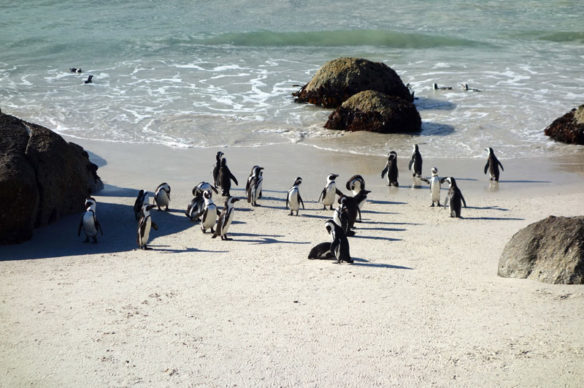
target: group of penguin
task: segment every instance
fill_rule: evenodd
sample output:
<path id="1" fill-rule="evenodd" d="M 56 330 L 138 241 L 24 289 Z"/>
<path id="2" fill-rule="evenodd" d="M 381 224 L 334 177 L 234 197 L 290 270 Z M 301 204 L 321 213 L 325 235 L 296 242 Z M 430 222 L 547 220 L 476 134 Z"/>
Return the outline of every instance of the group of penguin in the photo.
<path id="1" fill-rule="evenodd" d="M 346 187 L 353 195 L 343 194 L 336 186 L 336 178 L 340 175 L 332 173 L 327 176 L 326 183 L 317 201 L 323 205 L 323 210 L 329 209 L 334 211 L 333 217 L 325 222 L 325 227 L 332 241 L 318 244 L 311 249 L 308 259 L 336 259 L 337 263 L 354 261 L 350 256 L 348 237 L 355 236 L 354 225 L 357 220 L 361 221 L 361 210 L 370 191 L 365 189 L 365 179 L 360 175 L 354 175 L 346 183 Z M 192 189 L 193 198 L 188 205 L 185 214 L 192 222 L 200 222 L 201 230 L 205 233 L 210 230 L 213 238 L 220 236 L 222 240 L 230 240 L 228 232 L 234 216 L 234 204 L 241 199 L 230 195 L 231 182 L 238 184 L 236 177 L 230 172 L 224 153 L 220 151 L 216 153 L 216 164 L 213 169 L 213 184 L 202 181 Z M 431 193 L 431 206 L 440 206 L 440 185 L 447 181 L 449 189 L 444 205 L 451 207 L 450 217 L 460 217 L 462 205 L 467 205 L 454 177 L 439 177 L 437 168 L 433 166 L 431 177 L 425 178 L 421 176 L 423 159 L 416 143 L 408 167 L 411 172 L 415 188 L 422 182 L 429 184 Z M 171 187 L 165 182 L 157 186 L 154 195 L 154 203 L 150 204 L 148 191 L 140 189 L 133 208 L 137 224 L 137 244 L 140 249 L 150 249 L 147 245 L 152 227 L 158 231 L 158 226 L 152 220 L 150 212 L 155 206 L 160 211 L 169 211 Z M 90 196 L 85 202 L 85 211 L 78 226 L 78 236 L 83 229 L 87 243 L 91 238 L 95 243 L 99 232 L 103 237 L 103 231 L 96 215 L 97 202 Z M 262 198 L 263 166 L 253 165 L 246 184 L 247 201 L 253 206 L 258 206 L 257 201 Z M 299 190 L 303 178 L 297 177 L 286 195 L 286 209 L 290 210 L 289 215 L 299 214 L 300 206 L 304 209 L 304 203 Z M 382 179 L 387 175 L 388 186 L 398 186 L 397 152 L 391 151 L 381 174 Z M 484 168 L 485 175 L 489 170 L 491 181 L 498 182 L 500 174 L 499 167 L 503 170 L 503 166 L 494 153 L 493 149 L 489 147 L 487 163 Z M 220 213 L 212 198 L 213 192 L 219 194 L 218 187 L 222 192 L 222 196 L 226 197 L 223 209 Z M 338 205 L 335 210 L 333 206 L 338 196 Z"/>

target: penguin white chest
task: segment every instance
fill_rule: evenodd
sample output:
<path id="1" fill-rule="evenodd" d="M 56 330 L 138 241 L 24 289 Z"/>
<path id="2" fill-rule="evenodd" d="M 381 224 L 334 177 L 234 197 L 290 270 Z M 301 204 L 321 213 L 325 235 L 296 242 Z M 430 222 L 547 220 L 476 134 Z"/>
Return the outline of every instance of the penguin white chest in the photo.
<path id="1" fill-rule="evenodd" d="M 211 228 L 215 225 L 217 218 L 217 213 L 215 204 L 207 207 L 207 211 L 205 221 L 204 220 L 203 225 L 204 229 Z"/>
<path id="2" fill-rule="evenodd" d="M 288 194 L 289 200 L 289 206 L 291 210 L 299 210 L 299 203 L 298 196 L 299 192 L 297 188 L 294 188 L 289 191 L 289 196 Z"/>
<path id="3" fill-rule="evenodd" d="M 323 199 L 323 204 L 328 206 L 333 204 L 334 202 L 335 197 L 336 193 L 336 186 L 335 182 L 332 182 L 327 185 L 325 192 L 325 195 Z"/>
<path id="4" fill-rule="evenodd" d="M 95 223 L 94 217 L 92 212 L 88 211 L 84 213 L 83 218 L 83 229 L 85 234 L 90 237 L 94 237 L 97 236 L 97 229 Z"/>
<path id="5" fill-rule="evenodd" d="M 144 223 L 145 222 L 143 233 L 141 236 L 141 244 L 139 245 L 144 245 L 148 242 L 151 229 L 151 217 L 149 216 L 145 219 Z"/>
<path id="6" fill-rule="evenodd" d="M 440 197 L 440 178 L 438 177 L 432 177 L 431 180 L 431 192 L 432 200 L 435 201 L 439 201 Z"/>
<path id="7" fill-rule="evenodd" d="M 168 194 L 167 192 L 163 190 L 159 190 L 155 197 L 156 203 L 160 206 L 168 206 L 169 204 L 170 199 Z"/>

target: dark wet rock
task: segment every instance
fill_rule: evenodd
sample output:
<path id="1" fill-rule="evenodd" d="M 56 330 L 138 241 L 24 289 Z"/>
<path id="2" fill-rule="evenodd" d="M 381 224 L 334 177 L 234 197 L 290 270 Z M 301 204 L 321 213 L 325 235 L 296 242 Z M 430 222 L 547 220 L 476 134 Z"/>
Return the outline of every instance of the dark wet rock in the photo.
<path id="1" fill-rule="evenodd" d="M 12 243 L 24 241 L 31 238 L 33 227 L 46 225 L 66 215 L 82 211 L 85 199 L 89 194 L 97 192 L 104 187 L 97 173 L 97 166 L 89 161 L 87 152 L 81 147 L 73 143 L 68 143 L 59 135 L 44 127 L 30 123 L 0 112 L 0 200 L 4 207 L 0 215 L 0 244 Z"/>
<path id="2" fill-rule="evenodd" d="M 557 217 L 551 216 L 545 219 L 530 225 L 516 233 L 506 245 L 499 262 L 498 275 L 504 277 L 526 278 L 554 284 L 584 284 L 584 216 L 572 217 Z"/>
<path id="3" fill-rule="evenodd" d="M 577 144 L 584 145 L 584 105 L 582 105 L 577 108 L 572 109 L 572 110 L 554 121 L 545 129 L 544 133 L 548 136 L 557 141 L 572 144 Z"/>
<path id="4" fill-rule="evenodd" d="M 386 133 L 406 133 L 417 132 L 421 130 L 421 118 L 414 104 L 401 98 L 387 95 L 376 91 L 368 90 L 354 95 L 347 100 L 329 116 L 325 128 L 332 129 L 354 131 L 368 131 Z"/>
<path id="5" fill-rule="evenodd" d="M 373 62 L 365 59 L 353 58 L 339 58 L 328 62 L 320 68 L 310 82 L 305 85 L 297 92 L 293 93 L 297 102 L 310 103 L 328 108 L 335 108 L 339 106 L 350 97 L 357 93 L 367 90 L 375 90 L 391 96 L 400 97 L 409 102 L 413 101 L 413 97 L 396 72 L 388 66 L 380 62 Z"/>

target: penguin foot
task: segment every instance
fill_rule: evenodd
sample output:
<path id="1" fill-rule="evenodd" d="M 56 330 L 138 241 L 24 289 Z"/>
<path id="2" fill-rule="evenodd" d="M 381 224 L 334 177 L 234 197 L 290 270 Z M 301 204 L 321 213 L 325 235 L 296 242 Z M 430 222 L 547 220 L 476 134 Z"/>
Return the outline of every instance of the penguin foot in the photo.
<path id="1" fill-rule="evenodd" d="M 215 238 L 219 235 L 216 234 L 213 234 L 212 238 L 214 239 Z"/>
<path id="2" fill-rule="evenodd" d="M 430 207 L 434 207 L 435 205 L 433 202 L 430 206 Z"/>
<path id="3" fill-rule="evenodd" d="M 346 260 L 346 262 L 352 264 L 354 262 L 353 259 L 350 258 Z"/>

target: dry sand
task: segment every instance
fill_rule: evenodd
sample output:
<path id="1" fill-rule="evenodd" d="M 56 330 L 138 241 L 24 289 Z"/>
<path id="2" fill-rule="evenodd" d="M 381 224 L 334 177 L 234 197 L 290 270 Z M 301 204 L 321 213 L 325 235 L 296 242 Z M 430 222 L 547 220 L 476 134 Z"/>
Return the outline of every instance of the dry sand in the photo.
<path id="1" fill-rule="evenodd" d="M 222 149 L 240 184 L 232 193 L 243 197 L 246 178 L 253 164 L 264 165 L 264 197 L 253 211 L 245 201 L 237 203 L 236 220 L 231 227 L 233 241 L 213 240 L 183 215 L 193 186 L 201 180 L 209 180 L 216 150 L 174 150 L 157 146 L 80 142 L 98 163 L 107 189 L 95 196 L 98 201 L 97 213 L 106 235 L 96 244 L 84 244 L 76 234 L 80 215 L 67 217 L 55 224 L 35 231 L 34 239 L 21 245 L 0 247 L 0 386 L 430 386 L 581 386 L 584 379 L 584 287 L 546 284 L 528 280 L 497 278 L 498 258 L 510 237 L 522 227 L 550 215 L 584 215 L 584 155 L 552 159 L 502 161 L 505 167 L 498 191 L 490 191 L 487 177 L 481 173 L 485 160 L 424 160 L 424 172 L 437 165 L 440 175 L 456 176 L 469 207 L 463 210 L 463 219 L 450 219 L 447 209 L 431 208 L 429 189 L 409 189 L 411 180 L 406 168 L 408 155 L 399 155 L 400 189 L 388 189 L 379 175 L 384 163 L 384 157 L 366 157 L 321 151 L 301 145 Z M 323 224 L 332 214 L 315 202 L 329 172 L 339 173 L 338 184 L 342 190 L 349 175 L 363 174 L 371 193 L 355 237 L 349 239 L 354 265 L 306 260 L 309 249 L 317 243 L 329 240 Z M 152 251 L 137 250 L 132 205 L 139 188 L 152 190 L 164 180 L 172 186 L 171 212 L 152 212 L 160 229 L 152 233 Z M 298 217 L 289 217 L 284 207 L 285 193 L 297 175 L 305 179 L 300 189 L 307 206 Z"/>

